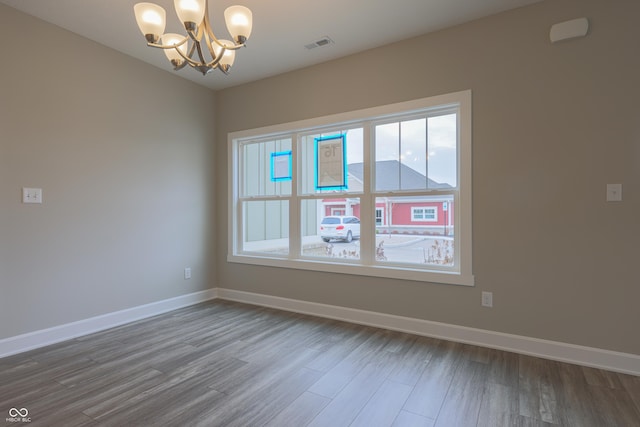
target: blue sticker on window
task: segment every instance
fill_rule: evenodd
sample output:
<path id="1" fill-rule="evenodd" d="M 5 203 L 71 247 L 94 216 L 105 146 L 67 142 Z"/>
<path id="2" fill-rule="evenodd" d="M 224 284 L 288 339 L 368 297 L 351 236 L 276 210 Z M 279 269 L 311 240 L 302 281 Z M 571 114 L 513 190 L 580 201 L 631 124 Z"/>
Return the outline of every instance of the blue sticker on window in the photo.
<path id="1" fill-rule="evenodd" d="M 346 134 L 315 138 L 315 186 L 316 190 L 344 190 L 348 188 L 347 183 L 346 143 Z"/>
<path id="2" fill-rule="evenodd" d="M 271 172 L 270 176 L 272 181 L 276 182 L 283 181 L 288 181 L 292 180 L 292 151 L 286 151 L 282 152 L 271 152 Z"/>

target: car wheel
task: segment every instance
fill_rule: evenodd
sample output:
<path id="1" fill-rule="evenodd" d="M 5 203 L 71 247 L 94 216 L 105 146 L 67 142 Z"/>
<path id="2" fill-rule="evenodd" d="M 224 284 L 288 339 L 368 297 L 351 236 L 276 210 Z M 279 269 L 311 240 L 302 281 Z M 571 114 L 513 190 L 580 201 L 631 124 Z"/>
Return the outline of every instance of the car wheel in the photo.
<path id="1" fill-rule="evenodd" d="M 330 240 L 330 238 L 322 238 L 322 240 L 326 243 L 328 243 Z"/>
<path id="2" fill-rule="evenodd" d="M 348 243 L 352 242 L 353 238 L 351 231 L 349 231 L 346 237 L 345 241 Z"/>

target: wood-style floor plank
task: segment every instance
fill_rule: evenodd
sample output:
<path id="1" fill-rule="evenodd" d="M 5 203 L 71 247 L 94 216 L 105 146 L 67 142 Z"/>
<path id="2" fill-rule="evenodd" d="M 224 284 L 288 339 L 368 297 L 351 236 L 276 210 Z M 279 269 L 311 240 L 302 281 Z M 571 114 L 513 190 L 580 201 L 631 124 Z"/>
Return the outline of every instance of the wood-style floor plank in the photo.
<path id="1" fill-rule="evenodd" d="M 477 425 L 478 427 L 511 426 L 518 425 L 519 411 L 519 397 L 517 391 L 517 387 L 511 387 L 489 381 L 485 385 L 479 412 Z"/>
<path id="2" fill-rule="evenodd" d="M 435 423 L 435 420 L 405 411 L 400 411 L 394 422 L 391 427 L 433 427 Z"/>
<path id="3" fill-rule="evenodd" d="M 393 360 L 396 356 L 391 353 L 377 355 L 353 377 L 344 388 L 339 391 L 332 400 L 309 425 L 316 427 L 331 425 L 336 427 L 343 426 L 349 426 L 383 383 L 391 370 L 393 366 Z"/>
<path id="4" fill-rule="evenodd" d="M 427 365 L 423 371 L 409 398 L 404 406 L 404 410 L 432 419 L 437 419 L 439 413 L 452 381 L 462 354 L 462 345 L 457 343 L 440 341 L 434 351 Z"/>
<path id="5" fill-rule="evenodd" d="M 269 421 L 265 427 L 302 426 L 307 426 L 324 408 L 332 399 L 306 391 Z"/>
<path id="6" fill-rule="evenodd" d="M 386 380 L 378 389 L 358 415 L 349 427 L 369 427 L 377 425 L 386 426 L 391 426 L 394 422 L 414 387 L 402 383 Z"/>
<path id="7" fill-rule="evenodd" d="M 369 364 L 370 361 L 378 355 L 377 351 L 380 351 L 387 341 L 383 340 L 386 336 L 383 331 L 372 329 L 369 338 L 345 357 L 315 384 L 311 387 L 310 391 L 333 399 L 353 378 L 357 376 L 360 371 Z"/>
<path id="8" fill-rule="evenodd" d="M 480 410 L 487 384 L 487 365 L 462 358 L 460 362 L 436 420 L 435 427 L 443 427 L 454 426 L 465 427 L 463 426 L 475 427 L 478 421 Z"/>
<path id="9" fill-rule="evenodd" d="M 634 376 L 622 374 L 617 374 L 624 388 L 627 392 L 631 399 L 634 403 L 638 412 L 640 413 L 640 376 Z"/>
<path id="10" fill-rule="evenodd" d="M 310 426 L 330 427 L 487 426 L 577 426 L 581 427 L 640 426 L 640 378 L 495 350 L 236 303 L 218 300 L 182 309 L 10 357 L 0 359 L 0 412 L 7 414 L 10 408 L 28 408 L 32 426 L 62 427 L 107 426 L 299 427 Z"/>
<path id="11" fill-rule="evenodd" d="M 206 423 L 205 416 L 199 425 L 206 426 L 216 425 L 228 427 L 240 427 L 258 425 L 263 425 L 276 416 L 283 410 L 291 405 L 319 378 L 322 373 L 301 367 L 278 378 L 272 376 L 269 381 L 263 382 L 259 390 L 255 391 L 253 389 L 231 395 L 221 401 L 220 407 L 212 411 L 209 417 L 210 421 Z"/>
<path id="12" fill-rule="evenodd" d="M 415 386 L 426 367 L 432 355 L 433 349 L 437 347 L 438 341 L 432 338 L 420 337 L 416 337 L 413 341 L 407 343 L 409 347 L 396 364 L 389 376 L 389 380 L 413 386 Z"/>
<path id="13" fill-rule="evenodd" d="M 553 424 L 559 424 L 562 418 L 563 406 L 558 404 L 558 397 L 555 392 L 560 385 L 560 379 L 556 368 L 556 364 L 538 358 L 527 356 L 520 356 L 519 371 L 520 375 L 519 384 L 519 403 L 520 415 L 536 420 Z"/>

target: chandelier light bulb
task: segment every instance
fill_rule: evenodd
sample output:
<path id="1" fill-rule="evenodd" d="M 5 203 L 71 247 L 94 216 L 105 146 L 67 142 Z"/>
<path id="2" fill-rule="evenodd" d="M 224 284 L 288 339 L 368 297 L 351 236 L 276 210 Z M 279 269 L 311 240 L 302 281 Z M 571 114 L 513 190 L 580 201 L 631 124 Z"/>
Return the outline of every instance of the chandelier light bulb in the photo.
<path id="1" fill-rule="evenodd" d="M 136 21 L 141 32 L 149 42 L 155 43 L 164 32 L 166 21 L 166 11 L 161 7 L 152 3 L 139 3 L 134 6 L 134 10 Z"/>
<path id="2" fill-rule="evenodd" d="M 183 55 L 187 56 L 187 42 L 183 43 L 185 36 L 173 33 L 167 33 L 162 36 L 162 41 L 163 45 L 168 46 L 177 46 L 172 49 L 164 49 L 165 54 L 174 67 L 180 66 L 184 60 L 182 56 L 178 51 L 182 52 Z"/>
<path id="3" fill-rule="evenodd" d="M 206 0 L 174 0 L 175 9 L 179 19 L 186 26 L 184 27 L 190 30 L 196 30 L 190 27 L 199 26 L 203 20 L 206 8 Z"/>
<path id="4" fill-rule="evenodd" d="M 233 65 L 235 58 L 235 50 L 225 49 L 224 53 L 219 63 L 227 68 L 227 69 Z M 233 47 L 234 43 L 228 40 L 219 40 L 220 43 L 226 47 Z M 213 46 L 216 57 L 220 55 L 222 48 L 216 44 Z"/>
<path id="5" fill-rule="evenodd" d="M 234 41 L 239 44 L 244 44 L 251 34 L 252 26 L 252 13 L 248 8 L 238 5 L 227 7 L 224 13 L 227 28 Z"/>

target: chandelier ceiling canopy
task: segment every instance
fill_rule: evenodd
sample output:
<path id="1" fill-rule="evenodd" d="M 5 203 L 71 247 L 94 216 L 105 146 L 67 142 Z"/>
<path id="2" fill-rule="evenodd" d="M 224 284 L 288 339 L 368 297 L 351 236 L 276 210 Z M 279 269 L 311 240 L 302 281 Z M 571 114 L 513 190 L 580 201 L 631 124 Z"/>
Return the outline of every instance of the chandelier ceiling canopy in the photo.
<path id="1" fill-rule="evenodd" d="M 162 49 L 176 71 L 188 65 L 205 75 L 217 68 L 227 75 L 235 59 L 235 50 L 244 46 L 252 31 L 252 12 L 244 6 L 229 6 L 224 13 L 225 23 L 233 41 L 218 39 L 214 34 L 209 21 L 208 12 L 208 0 L 174 0 L 175 9 L 179 19 L 183 24 L 187 35 L 171 33 L 164 33 L 166 22 L 166 11 L 161 7 L 152 3 L 139 3 L 134 6 L 134 10 L 137 23 L 149 46 Z"/>

